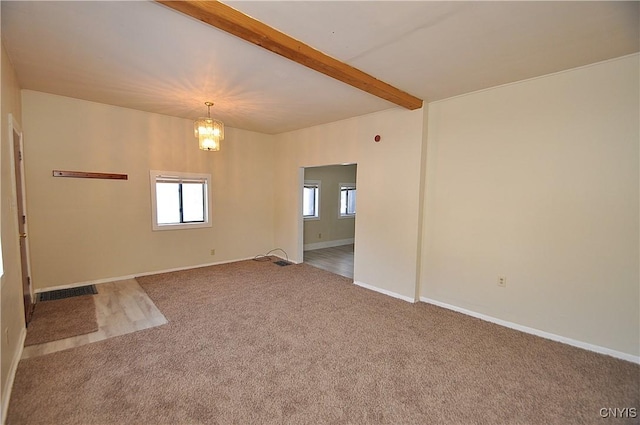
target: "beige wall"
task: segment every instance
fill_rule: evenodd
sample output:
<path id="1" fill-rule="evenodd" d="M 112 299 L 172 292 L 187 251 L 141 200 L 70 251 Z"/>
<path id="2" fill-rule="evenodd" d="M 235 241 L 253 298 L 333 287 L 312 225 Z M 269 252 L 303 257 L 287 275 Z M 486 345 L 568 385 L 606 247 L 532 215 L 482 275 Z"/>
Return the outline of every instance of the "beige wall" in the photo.
<path id="1" fill-rule="evenodd" d="M 422 262 L 421 296 L 539 330 L 637 356 L 640 348 L 639 285 L 639 116 L 638 54 L 607 62 L 429 104 L 428 157 Z M 507 286 L 501 289 L 496 283 L 498 274 L 507 276 Z"/>
<path id="2" fill-rule="evenodd" d="M 275 184 L 278 189 L 275 193 L 275 244 L 288 251 L 290 257 L 296 261 L 302 261 L 302 237 L 301 199 L 302 167 L 349 163 L 358 163 L 358 215 L 355 226 L 354 281 L 409 299 L 414 299 L 417 276 L 417 253 L 420 200 L 423 110 L 411 111 L 395 108 L 386 111 L 287 133 L 276 135 L 276 163 Z M 380 134 L 382 139 L 379 143 L 374 142 L 374 136 Z"/>
<path id="3" fill-rule="evenodd" d="M 193 135 L 193 121 L 25 90 L 23 95 L 27 197 L 31 227 L 32 276 L 35 288 L 45 288 L 129 275 L 252 257 L 273 248 L 273 161 L 272 136 L 227 127 L 221 152 L 201 152 Z M 212 174 L 212 228 L 152 232 L 149 170 L 177 171 Z M 52 177 L 52 170 L 70 170 L 129 174 L 127 181 Z M 215 257 L 209 254 L 215 248 Z"/>
<path id="4" fill-rule="evenodd" d="M 0 197 L 0 218 L 3 268 L 4 272 L 0 278 L 1 292 L 1 385 L 2 413 L 6 413 L 6 404 L 9 387 L 11 367 L 21 350 L 21 338 L 25 328 L 21 276 L 16 203 L 12 181 L 12 175 L 10 147 L 12 142 L 9 136 L 8 117 L 10 113 L 20 125 L 22 120 L 20 90 L 14 70 L 2 44 L 1 51 L 1 129 L 0 172 L 1 176 Z"/>
<path id="5" fill-rule="evenodd" d="M 337 241 L 353 240 L 355 233 L 355 217 L 342 218 L 339 213 L 340 203 L 340 183 L 356 183 L 357 165 L 332 165 L 334 166 L 314 167 L 306 168 L 304 178 L 308 180 L 321 181 L 320 190 L 320 214 L 319 219 L 304 220 L 304 245 L 329 243 Z"/>

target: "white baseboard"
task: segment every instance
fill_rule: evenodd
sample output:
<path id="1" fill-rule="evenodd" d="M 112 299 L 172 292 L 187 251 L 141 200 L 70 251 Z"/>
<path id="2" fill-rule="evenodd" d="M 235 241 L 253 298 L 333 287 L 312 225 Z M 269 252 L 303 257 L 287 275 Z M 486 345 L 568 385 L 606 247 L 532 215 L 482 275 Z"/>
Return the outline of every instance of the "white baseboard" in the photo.
<path id="1" fill-rule="evenodd" d="M 18 343 L 18 349 L 14 354 L 10 367 L 8 376 L 5 387 L 2 392 L 2 424 L 5 424 L 6 418 L 7 416 L 9 403 L 17 369 L 20 360 L 22 356 L 27 331 L 26 328 L 22 328 Z"/>
<path id="2" fill-rule="evenodd" d="M 113 277 L 82 282 L 79 282 L 51 287 L 37 289 L 33 292 L 37 293 L 46 292 L 55 290 L 66 289 L 89 285 L 106 283 L 136 278 L 136 277 L 159 274 L 205 267 L 230 263 L 252 259 L 255 257 L 250 257 L 248 258 L 244 258 L 196 265 L 175 268 L 162 270 L 143 272 L 129 275 Z"/>
<path id="3" fill-rule="evenodd" d="M 460 307 L 435 300 L 425 297 L 420 297 L 420 301 L 431 304 L 496 324 L 526 333 L 530 334 L 590 351 L 606 355 L 638 364 L 640 364 L 640 356 L 636 356 L 588 343 L 565 337 L 500 319 Z"/>
<path id="4" fill-rule="evenodd" d="M 371 290 L 389 296 L 405 301 L 412 303 L 416 303 L 416 299 L 390 291 L 383 289 L 358 281 L 353 281 L 354 284 L 363 288 Z"/>
<path id="5" fill-rule="evenodd" d="M 303 246 L 303 250 L 306 251 L 321 249 L 340 246 L 354 244 L 354 238 L 345 239 L 328 241 L 306 244 Z"/>

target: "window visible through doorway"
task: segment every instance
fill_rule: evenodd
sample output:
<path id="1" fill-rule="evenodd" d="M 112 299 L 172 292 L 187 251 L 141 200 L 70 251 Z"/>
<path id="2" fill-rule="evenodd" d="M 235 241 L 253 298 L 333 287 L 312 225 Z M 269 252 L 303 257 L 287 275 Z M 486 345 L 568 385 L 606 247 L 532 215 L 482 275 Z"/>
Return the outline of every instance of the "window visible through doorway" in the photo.
<path id="1" fill-rule="evenodd" d="M 319 208 L 320 204 L 320 189 L 321 181 L 314 181 L 308 180 L 304 182 L 303 193 L 303 218 L 306 220 L 312 220 L 320 218 Z"/>
<path id="2" fill-rule="evenodd" d="M 152 205 L 153 230 L 168 230 L 207 227 L 211 227 L 210 216 L 210 174 L 199 174 L 155 171 L 151 170 L 150 174 Z"/>
<path id="3" fill-rule="evenodd" d="M 353 183 L 340 183 L 340 217 L 344 218 L 349 217 L 355 217 L 356 211 L 356 185 Z"/>

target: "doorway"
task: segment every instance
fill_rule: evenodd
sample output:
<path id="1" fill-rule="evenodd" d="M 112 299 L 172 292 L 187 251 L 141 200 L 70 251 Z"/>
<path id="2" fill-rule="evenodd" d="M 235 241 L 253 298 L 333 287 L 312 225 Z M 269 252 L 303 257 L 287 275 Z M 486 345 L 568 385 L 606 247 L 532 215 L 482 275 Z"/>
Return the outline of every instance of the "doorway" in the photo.
<path id="1" fill-rule="evenodd" d="M 25 189 L 23 135 L 21 128 L 12 115 L 9 115 L 9 130 L 10 132 L 13 161 L 13 181 L 15 190 L 16 208 L 19 236 L 18 234 L 20 252 L 21 274 L 25 319 L 25 323 L 28 325 L 31 319 L 34 307 L 33 298 L 33 294 L 30 275 L 30 269 L 28 232 Z"/>
<path id="2" fill-rule="evenodd" d="M 357 184 L 357 164 L 345 164 L 343 165 L 329 165 L 304 168 L 302 181 L 302 246 L 303 262 L 313 266 L 353 279 L 354 274 L 355 229 Z"/>

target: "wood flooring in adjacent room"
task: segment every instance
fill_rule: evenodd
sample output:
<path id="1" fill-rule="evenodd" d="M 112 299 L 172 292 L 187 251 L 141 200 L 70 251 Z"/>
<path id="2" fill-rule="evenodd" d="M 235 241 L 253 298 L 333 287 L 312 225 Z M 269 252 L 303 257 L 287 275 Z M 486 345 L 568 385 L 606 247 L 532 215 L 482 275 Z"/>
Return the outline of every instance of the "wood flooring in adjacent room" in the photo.
<path id="1" fill-rule="evenodd" d="M 107 339 L 113 337 L 168 323 L 166 319 L 134 278 L 120 281 L 101 284 L 97 285 L 98 294 L 93 295 L 96 308 L 96 316 L 98 324 L 98 331 L 55 341 L 25 347 L 21 359 L 27 359 Z"/>
<path id="2" fill-rule="evenodd" d="M 354 244 L 340 246 L 306 251 L 305 250 L 303 262 L 307 264 L 336 274 L 353 279 L 354 275 Z"/>

